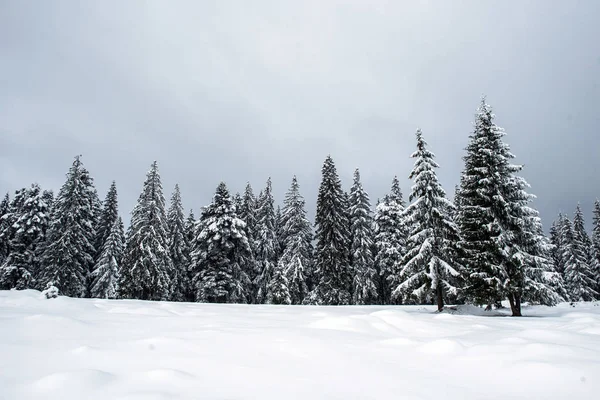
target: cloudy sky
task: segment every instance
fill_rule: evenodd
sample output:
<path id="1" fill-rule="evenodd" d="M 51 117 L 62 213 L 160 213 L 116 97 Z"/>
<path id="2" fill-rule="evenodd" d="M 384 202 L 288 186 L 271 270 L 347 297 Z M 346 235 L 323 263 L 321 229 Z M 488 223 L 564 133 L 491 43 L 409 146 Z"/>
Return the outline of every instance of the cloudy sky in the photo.
<path id="1" fill-rule="evenodd" d="M 546 227 L 559 210 L 570 212 L 580 200 L 590 221 L 592 201 L 600 195 L 600 1 L 392 1 L 379 0 L 227 1 L 60 1 L 4 0 L 0 2 L 0 192 L 11 191 L 35 181 L 57 191 L 75 155 L 80 154 L 95 179 L 102 199 L 112 179 L 117 180 L 122 215 L 131 212 L 151 161 L 158 160 L 167 198 L 176 182 L 181 185 L 185 206 L 197 210 L 208 202 L 219 181 L 225 181 L 233 191 L 241 191 L 249 180 L 257 193 L 271 175 L 278 203 L 296 173 L 312 216 L 323 159 L 332 154 L 346 189 L 357 166 L 373 201 L 387 192 L 394 175 L 399 175 L 405 195 L 410 191 L 409 175 L 416 127 L 421 127 L 440 164 L 439 177 L 451 195 L 462 168 L 462 159 L 480 96 L 485 93 L 510 144 L 536 196 Z"/>

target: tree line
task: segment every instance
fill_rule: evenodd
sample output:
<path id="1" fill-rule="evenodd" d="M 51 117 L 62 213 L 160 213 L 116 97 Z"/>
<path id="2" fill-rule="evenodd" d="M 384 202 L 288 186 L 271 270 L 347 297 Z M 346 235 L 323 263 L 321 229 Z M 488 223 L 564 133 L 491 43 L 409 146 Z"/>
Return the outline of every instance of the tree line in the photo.
<path id="1" fill-rule="evenodd" d="M 198 219 L 184 213 L 180 191 L 176 184 L 167 208 L 157 162 L 152 163 L 126 232 L 119 214 L 116 183 L 112 183 L 104 201 L 100 201 L 93 180 L 80 158 L 76 157 L 57 196 L 35 184 L 5 196 L 0 205 L 0 289 L 57 287 L 64 296 L 81 297 L 261 304 L 367 305 L 372 304 L 436 304 L 441 312 L 445 304 L 470 303 L 491 308 L 508 299 L 513 315 L 520 316 L 522 302 L 551 305 L 561 301 L 589 301 L 600 298 L 600 202 L 595 203 L 593 235 L 586 234 L 582 211 L 578 205 L 572 221 L 561 213 L 546 237 L 526 181 L 518 174 L 523 168 L 510 162 L 514 157 L 504 139 L 504 130 L 495 124 L 491 107 L 482 99 L 464 158 L 464 168 L 452 203 L 435 175 L 438 165 L 420 129 L 416 132 L 415 164 L 409 176 L 413 184 L 406 204 L 397 178 L 393 179 L 390 192 L 377 201 L 374 211 L 357 169 L 349 192 L 344 191 L 332 158 L 328 156 L 323 164 L 314 225 L 307 219 L 304 199 L 295 176 L 281 206 L 275 206 L 270 178 L 257 196 L 249 183 L 243 193 L 231 194 L 224 182 L 218 185 L 211 203 L 203 208 Z"/>

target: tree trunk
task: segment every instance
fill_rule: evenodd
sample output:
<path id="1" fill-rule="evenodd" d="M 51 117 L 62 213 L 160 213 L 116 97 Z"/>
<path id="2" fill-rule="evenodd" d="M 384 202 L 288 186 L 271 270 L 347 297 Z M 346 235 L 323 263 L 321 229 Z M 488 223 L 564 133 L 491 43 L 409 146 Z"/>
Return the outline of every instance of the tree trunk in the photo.
<path id="1" fill-rule="evenodd" d="M 522 316 L 521 311 L 521 300 L 519 295 L 515 294 L 512 294 L 508 296 L 508 297 L 510 305 L 511 306 L 512 316 L 517 317 L 518 317 Z"/>
<path id="2" fill-rule="evenodd" d="M 438 312 L 440 312 L 442 311 L 444 307 L 444 303 L 443 298 L 442 288 L 441 284 L 438 283 L 436 290 L 436 296 L 437 300 Z"/>

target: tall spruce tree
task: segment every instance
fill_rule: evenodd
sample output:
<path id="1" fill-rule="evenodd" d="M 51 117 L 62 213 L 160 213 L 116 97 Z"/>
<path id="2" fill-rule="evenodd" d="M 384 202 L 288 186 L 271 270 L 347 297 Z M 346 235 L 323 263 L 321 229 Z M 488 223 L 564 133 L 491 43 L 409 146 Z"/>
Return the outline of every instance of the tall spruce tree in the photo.
<path id="1" fill-rule="evenodd" d="M 96 250 L 94 246 L 97 205 L 98 196 L 91 177 L 81 160 L 77 155 L 67 175 L 67 180 L 60 190 L 54 202 L 51 220 L 47 235 L 47 244 L 43 256 L 42 269 L 38 283 L 39 288 L 45 287 L 48 282 L 53 282 L 63 295 L 74 297 L 84 297 L 87 293 L 87 277 L 93 267 Z"/>
<path id="2" fill-rule="evenodd" d="M 186 235 L 186 231 L 182 201 L 179 186 L 176 184 L 171 198 L 171 203 L 167 214 L 168 236 L 168 245 L 173 267 L 170 276 L 172 290 L 171 297 L 171 301 L 184 301 L 190 286 L 188 272 L 190 261 L 190 252 L 189 243 Z"/>
<path id="3" fill-rule="evenodd" d="M 563 233 L 564 241 L 569 244 L 566 246 L 564 279 L 571 302 L 584 301 L 591 301 L 595 299 L 598 294 L 595 289 L 596 283 L 594 275 L 589 263 L 589 238 L 585 232 L 583 214 L 579 205 L 578 205 L 575 212 L 572 225 L 567 218 L 563 227 Z"/>
<path id="4" fill-rule="evenodd" d="M 402 259 L 406 251 L 407 229 L 404 216 L 404 212 L 405 206 L 398 179 L 394 177 L 390 193 L 386 194 L 382 200 L 377 204 L 374 220 L 375 246 L 376 251 L 375 262 L 376 269 L 379 276 L 379 284 L 380 302 L 383 304 L 392 304 L 392 292 L 400 283 L 399 279 Z"/>
<path id="5" fill-rule="evenodd" d="M 112 226 L 107 237 L 104 241 L 100 255 L 91 276 L 91 284 L 90 293 L 91 297 L 95 298 L 116 299 L 118 294 L 119 270 L 120 270 L 125 246 L 125 239 L 124 226 L 120 217 L 117 217 Z"/>
<path id="6" fill-rule="evenodd" d="M 592 236 L 593 252 L 593 261 L 592 268 L 595 278 L 596 282 L 596 286 L 595 290 L 600 294 L 600 201 L 596 200 L 594 205 L 593 224 Z M 598 295 L 596 299 L 600 299 L 600 295 Z"/>
<path id="7" fill-rule="evenodd" d="M 305 201 L 299 190 L 299 185 L 295 175 L 290 187 L 284 198 L 283 207 L 280 220 L 281 226 L 281 236 L 283 252 L 278 264 L 285 273 L 289 290 L 290 298 L 292 304 L 301 304 L 308 295 L 311 272 L 313 263 L 313 253 L 311 224 L 306 216 Z"/>
<path id="8" fill-rule="evenodd" d="M 188 246 L 188 265 L 186 265 L 185 274 L 186 272 L 186 291 L 185 295 L 186 301 L 190 302 L 195 301 L 196 295 L 195 288 L 193 284 L 192 258 L 191 254 L 192 250 L 192 244 L 195 239 L 196 221 L 195 216 L 193 210 L 190 210 L 189 214 L 186 220 L 184 230 L 185 228 L 185 232 L 186 242 Z"/>
<path id="9" fill-rule="evenodd" d="M 439 165 L 434 161 L 435 155 L 427 149 L 427 144 L 423 137 L 421 130 L 416 130 L 417 150 L 410 156 L 416 159 L 413 169 L 409 177 L 414 183 L 409 199 L 412 203 L 405 210 L 405 220 L 410 230 L 407 242 L 407 250 L 403 259 L 399 279 L 401 283 L 395 289 L 391 297 L 401 297 L 404 303 L 429 303 L 435 301 L 439 312 L 443 310 L 447 292 L 456 296 L 460 269 L 457 263 L 457 254 L 455 245 L 459 239 L 458 229 L 452 218 L 454 206 L 446 197 L 446 193 L 439 182 L 435 170 Z"/>
<path id="10" fill-rule="evenodd" d="M 466 270 L 465 277 L 467 281 L 466 292 L 468 297 L 476 303 L 490 306 L 505 298 L 509 299 L 513 316 L 521 316 L 521 304 L 525 291 L 540 289 L 545 286 L 537 286 L 529 277 L 528 269 L 535 268 L 532 263 L 530 220 L 538 214 L 528 205 L 534 197 L 526 192 L 527 184 L 524 179 L 516 175 L 523 167 L 509 163 L 515 157 L 510 152 L 509 146 L 503 142 L 504 130 L 495 124 L 491 108 L 483 98 L 476 117 L 475 127 L 464 158 L 465 168 L 461 177 L 461 187 L 459 193 L 459 207 L 457 218 L 461 236 L 459 244 L 464 256 L 462 262 Z"/>
<path id="11" fill-rule="evenodd" d="M 0 289 L 24 289 L 34 287 L 35 279 L 40 267 L 40 256 L 45 244 L 46 234 L 49 223 L 49 207 L 44 198 L 44 193 L 37 183 L 28 188 L 19 190 L 6 215 L 6 221 L 10 223 L 1 234 L 7 238 L 9 251 L 7 256 L 0 266 Z"/>
<path id="12" fill-rule="evenodd" d="M 248 259 L 251 255 L 249 244 L 246 236 L 245 223 L 238 217 L 231 197 L 225 183 L 220 183 L 213 198 L 212 203 L 203 209 L 201 217 L 196 226 L 196 236 L 192 245 L 192 269 L 194 276 L 193 280 L 196 290 L 196 297 L 198 301 L 220 303 L 246 303 L 249 296 L 250 281 L 244 269 Z"/>
<path id="13" fill-rule="evenodd" d="M 242 207 L 237 211 L 240 219 L 246 223 L 245 231 L 251 251 L 251 255 L 247 260 L 247 264 L 244 269 L 252 284 L 252 286 L 249 291 L 249 301 L 252 303 L 257 303 L 256 295 L 258 291 L 255 285 L 260 271 L 255 259 L 257 239 L 257 221 L 256 217 L 257 205 L 257 200 L 254 194 L 251 184 L 248 181 L 242 199 Z"/>
<path id="14" fill-rule="evenodd" d="M 351 302 L 352 273 L 348 258 L 349 252 L 349 227 L 347 205 L 344 192 L 332 158 L 328 155 L 322 167 L 322 179 L 319 189 L 317 201 L 315 223 L 317 244 L 315 253 L 317 286 L 311 295 L 311 302 L 327 305 L 345 305 Z"/>
<path id="15" fill-rule="evenodd" d="M 8 193 L 6 193 L 3 199 L 0 203 L 0 264 L 1 266 L 8 255 L 9 250 L 8 237 L 4 235 L 5 231 L 7 236 L 8 232 L 7 230 L 10 225 L 9 220 L 9 214 L 10 198 Z"/>
<path id="16" fill-rule="evenodd" d="M 353 275 L 352 296 L 353 296 L 352 303 L 360 305 L 373 304 L 378 300 L 377 277 L 372 250 L 374 241 L 373 224 L 370 202 L 368 194 L 364 189 L 360 180 L 360 174 L 357 168 L 354 173 L 354 179 L 349 198 L 350 240 L 351 238 L 350 259 L 350 263 Z"/>
<path id="17" fill-rule="evenodd" d="M 269 178 L 265 188 L 261 193 L 257 203 L 256 217 L 257 219 L 257 233 L 255 247 L 255 261 L 259 271 L 255 283 L 257 289 L 256 296 L 257 303 L 265 303 L 267 300 L 268 287 L 273 275 L 275 267 L 277 264 L 277 250 L 278 246 L 277 233 L 277 225 L 272 188 L 271 179 Z"/>
<path id="18" fill-rule="evenodd" d="M 147 300 L 166 300 L 170 298 L 171 288 L 169 276 L 172 269 L 172 262 L 168 246 L 168 228 L 165 207 L 165 200 L 158 167 L 155 160 L 146 176 L 142 192 L 132 212 L 131 221 L 127 234 L 126 246 L 119 278 L 119 297 L 123 298 Z"/>

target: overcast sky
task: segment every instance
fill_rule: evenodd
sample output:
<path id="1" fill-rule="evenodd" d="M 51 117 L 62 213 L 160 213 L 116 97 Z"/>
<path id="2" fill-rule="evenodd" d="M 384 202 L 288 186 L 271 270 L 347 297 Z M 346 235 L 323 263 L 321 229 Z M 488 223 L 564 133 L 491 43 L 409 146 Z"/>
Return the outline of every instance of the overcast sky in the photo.
<path id="1" fill-rule="evenodd" d="M 399 176 L 405 196 L 409 193 L 415 130 L 420 126 L 441 167 L 439 177 L 451 197 L 458 181 L 474 115 L 482 94 L 486 94 L 517 158 L 537 200 L 546 228 L 559 210 L 571 213 L 580 200 L 590 223 L 592 202 L 600 193 L 600 1 L 387 1 L 381 0 L 225 1 L 66 1 L 0 0 L 0 192 L 12 191 L 35 182 L 58 191 L 74 156 L 81 153 L 103 199 L 112 179 L 117 181 L 121 212 L 128 219 L 152 160 L 158 160 L 167 199 L 175 183 L 181 186 L 185 206 L 197 211 L 209 202 L 219 181 L 225 181 L 233 192 L 242 190 L 249 180 L 257 193 L 271 175 L 278 204 L 296 173 L 312 217 L 322 162 L 331 153 L 346 189 L 350 186 L 353 170 L 358 167 L 373 202 L 387 192 L 394 174 Z"/>

